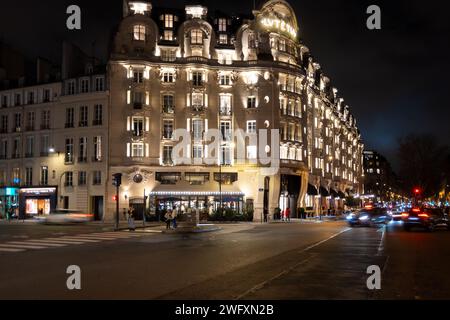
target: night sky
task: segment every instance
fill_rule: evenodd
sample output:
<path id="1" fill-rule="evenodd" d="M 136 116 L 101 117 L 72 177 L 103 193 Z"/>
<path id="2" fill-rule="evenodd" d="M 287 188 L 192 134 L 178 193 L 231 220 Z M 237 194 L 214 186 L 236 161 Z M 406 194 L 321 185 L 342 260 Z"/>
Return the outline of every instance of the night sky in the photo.
<path id="1" fill-rule="evenodd" d="M 384 154 L 396 165 L 395 152 L 398 138 L 409 133 L 431 133 L 437 136 L 441 143 L 450 144 L 450 80 L 450 27 L 447 10 L 443 1 L 431 0 L 427 1 L 393 0 L 378 1 L 352 0 L 290 0 L 298 16 L 301 37 L 332 82 L 351 109 L 357 120 L 367 149 L 375 149 Z M 87 52 L 92 54 L 92 42 L 96 42 L 95 53 L 106 61 L 108 40 L 112 31 L 122 16 L 122 0 L 68 1 L 55 0 L 41 1 L 24 0 L 20 1 L 2 1 L 0 5 L 0 37 L 15 47 L 26 52 L 29 57 L 44 56 L 58 63 L 62 39 L 75 42 Z M 253 7 L 253 0 L 201 1 L 153 0 L 153 6 L 176 7 L 203 2 L 210 10 L 219 9 L 232 13 L 250 13 Z M 82 10 L 82 31 L 68 31 L 65 27 L 67 5 L 78 4 Z M 380 5 L 382 12 L 382 30 L 371 31 L 366 28 L 366 8 L 372 4 Z"/>

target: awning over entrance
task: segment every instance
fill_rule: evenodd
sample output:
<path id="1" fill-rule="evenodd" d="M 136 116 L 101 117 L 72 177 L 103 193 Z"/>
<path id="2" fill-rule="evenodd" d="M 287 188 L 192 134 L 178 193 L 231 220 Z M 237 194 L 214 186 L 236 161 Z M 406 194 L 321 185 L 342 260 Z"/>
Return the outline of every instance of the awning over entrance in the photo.
<path id="1" fill-rule="evenodd" d="M 310 184 L 308 184 L 307 194 L 311 196 L 317 196 L 318 194 L 317 188 L 314 186 Z"/>
<path id="2" fill-rule="evenodd" d="M 324 197 L 328 197 L 330 194 L 327 189 L 321 186 L 320 185 L 319 192 L 320 190 L 320 195 Z"/>

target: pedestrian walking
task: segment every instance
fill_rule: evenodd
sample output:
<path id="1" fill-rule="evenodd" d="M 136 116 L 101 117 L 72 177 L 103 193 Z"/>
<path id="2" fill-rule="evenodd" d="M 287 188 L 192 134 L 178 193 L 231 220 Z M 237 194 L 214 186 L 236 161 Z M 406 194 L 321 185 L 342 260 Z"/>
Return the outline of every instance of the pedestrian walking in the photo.
<path id="1" fill-rule="evenodd" d="M 285 212 L 286 217 L 286 221 L 289 222 L 290 222 L 290 214 L 291 216 L 290 208 L 287 208 Z"/>
<path id="2" fill-rule="evenodd" d="M 178 217 L 177 209 L 175 209 L 172 214 L 173 228 L 176 229 L 177 227 L 177 215 Z"/>
<path id="3" fill-rule="evenodd" d="M 136 229 L 134 221 L 134 208 L 132 207 L 130 207 L 128 211 L 128 222 L 129 230 L 131 231 L 135 231 Z"/>
<path id="4" fill-rule="evenodd" d="M 166 222 L 166 228 L 167 230 L 171 229 L 172 214 L 171 210 L 168 210 L 165 215 L 164 218 L 165 216 Z"/>

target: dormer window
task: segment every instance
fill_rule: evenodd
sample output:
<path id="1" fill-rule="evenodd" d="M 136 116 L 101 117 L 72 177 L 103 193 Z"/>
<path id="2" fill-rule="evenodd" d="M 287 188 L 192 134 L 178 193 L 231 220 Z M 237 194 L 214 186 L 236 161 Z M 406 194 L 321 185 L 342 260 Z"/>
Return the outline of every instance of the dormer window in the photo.
<path id="1" fill-rule="evenodd" d="M 203 43 L 203 32 L 200 30 L 196 29 L 191 31 L 191 44 L 194 45 L 202 45 Z"/>
<path id="2" fill-rule="evenodd" d="M 165 30 L 164 33 L 163 39 L 166 41 L 173 41 L 173 31 L 171 30 Z"/>
<path id="3" fill-rule="evenodd" d="M 218 22 L 219 32 L 226 32 L 227 30 L 227 19 L 221 18 L 217 20 L 219 21 Z"/>
<path id="4" fill-rule="evenodd" d="M 133 29 L 134 40 L 141 41 L 145 41 L 146 37 L 146 27 L 143 25 L 135 25 Z"/>
<path id="5" fill-rule="evenodd" d="M 219 37 L 219 44 L 228 44 L 228 35 L 224 34 L 220 34 Z"/>
<path id="6" fill-rule="evenodd" d="M 149 3 L 141 2 L 130 2 L 130 7 L 131 11 L 135 14 L 140 14 L 144 15 L 147 12 L 151 12 L 152 7 L 151 6 Z"/>
<path id="7" fill-rule="evenodd" d="M 173 28 L 174 16 L 170 14 L 165 14 L 164 17 L 164 28 Z"/>

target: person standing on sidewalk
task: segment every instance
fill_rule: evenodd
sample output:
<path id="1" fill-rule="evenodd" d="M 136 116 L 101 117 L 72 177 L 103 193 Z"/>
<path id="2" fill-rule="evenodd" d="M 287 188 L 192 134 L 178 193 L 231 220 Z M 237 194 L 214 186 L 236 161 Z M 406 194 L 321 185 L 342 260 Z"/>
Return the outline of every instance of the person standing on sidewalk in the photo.
<path id="1" fill-rule="evenodd" d="M 166 212 L 166 213 L 164 217 L 166 220 L 166 230 L 170 230 L 171 228 L 172 213 L 170 209 Z"/>
<path id="2" fill-rule="evenodd" d="M 290 222 L 290 214 L 291 216 L 290 208 L 287 208 L 285 212 L 286 217 L 286 221 L 289 222 Z"/>
<path id="3" fill-rule="evenodd" d="M 128 213 L 128 224 L 130 231 L 135 231 L 136 229 L 134 221 L 134 208 L 132 207 L 130 207 Z"/>
<path id="4" fill-rule="evenodd" d="M 172 215 L 173 227 L 175 230 L 177 227 L 177 218 L 178 214 L 177 212 L 177 208 L 173 211 Z"/>

